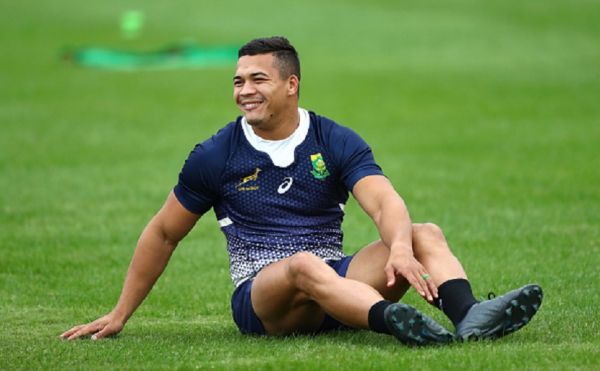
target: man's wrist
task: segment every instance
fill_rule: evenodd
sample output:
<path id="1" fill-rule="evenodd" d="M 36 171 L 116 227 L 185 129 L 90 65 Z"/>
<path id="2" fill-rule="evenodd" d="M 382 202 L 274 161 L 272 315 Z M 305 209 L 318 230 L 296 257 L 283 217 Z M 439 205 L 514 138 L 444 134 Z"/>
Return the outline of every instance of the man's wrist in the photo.
<path id="1" fill-rule="evenodd" d="M 410 244 L 402 243 L 398 243 L 396 244 L 395 244 L 390 247 L 390 251 L 391 255 L 408 255 L 413 256 L 413 252 L 412 245 Z"/>
<path id="2" fill-rule="evenodd" d="M 126 313 L 122 312 L 115 308 L 111 313 L 111 317 L 112 321 L 120 322 L 121 324 L 125 325 L 130 316 Z"/>

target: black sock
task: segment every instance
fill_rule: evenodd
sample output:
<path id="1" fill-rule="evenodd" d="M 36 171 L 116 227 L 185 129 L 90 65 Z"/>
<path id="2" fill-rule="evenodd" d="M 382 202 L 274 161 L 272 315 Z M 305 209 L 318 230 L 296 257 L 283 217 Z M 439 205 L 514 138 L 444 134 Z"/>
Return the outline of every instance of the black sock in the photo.
<path id="1" fill-rule="evenodd" d="M 465 279 L 453 279 L 445 282 L 438 287 L 438 299 L 435 300 L 434 304 L 445 313 L 455 326 L 464 318 L 471 306 L 477 302 L 473 295 L 469 281 Z"/>
<path id="2" fill-rule="evenodd" d="M 369 327 L 372 331 L 380 333 L 391 334 L 391 333 L 386 324 L 384 318 L 384 312 L 387 307 L 393 303 L 386 300 L 381 300 L 373 305 L 370 309 L 368 315 L 368 323 Z"/>

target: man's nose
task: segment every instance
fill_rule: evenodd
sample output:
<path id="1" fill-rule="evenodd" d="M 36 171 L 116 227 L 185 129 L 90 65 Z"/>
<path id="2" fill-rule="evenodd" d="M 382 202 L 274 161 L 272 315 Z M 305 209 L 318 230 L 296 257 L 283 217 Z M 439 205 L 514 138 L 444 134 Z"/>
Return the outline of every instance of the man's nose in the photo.
<path id="1" fill-rule="evenodd" d="M 251 95 L 255 93 L 256 91 L 254 84 L 250 83 L 252 82 L 247 82 L 245 83 L 244 83 L 241 89 L 239 94 L 242 95 L 246 96 L 247 95 Z"/>

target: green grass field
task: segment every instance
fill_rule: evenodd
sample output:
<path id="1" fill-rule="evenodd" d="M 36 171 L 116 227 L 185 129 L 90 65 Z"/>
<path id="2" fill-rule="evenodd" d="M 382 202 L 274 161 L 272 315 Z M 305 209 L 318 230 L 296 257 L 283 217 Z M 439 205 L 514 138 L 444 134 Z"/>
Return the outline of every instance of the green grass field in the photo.
<path id="1" fill-rule="evenodd" d="M 0 295 L 0 369 L 169 369 L 173 368 L 262 369 L 600 369 L 599 263 L 600 243 L 600 3 L 590 0 L 376 1 L 218 2 L 108 1 L 89 3 L 62 0 L 50 2 L 3 2 L 0 6 Z M 155 289 L 117 338 L 104 341 L 61 342 L 57 335 L 76 324 L 94 319 L 114 306 L 138 235 L 175 183 L 181 166 L 191 148 L 238 114 L 231 98 L 233 66 L 203 69 L 114 72 L 86 69 L 60 62 L 59 55 L 63 47 L 93 45 L 146 51 L 185 39 L 208 45 L 241 44 L 253 37 L 286 34 L 300 51 L 303 67 L 301 105 L 355 129 L 372 144 L 376 158 L 407 203 L 414 221 L 431 221 L 443 226 L 453 249 L 465 265 L 477 296 L 500 293 L 529 282 L 538 282 L 545 288 L 545 301 L 534 321 L 520 332 L 495 342 L 459 344 L 443 348 L 407 349 L 392 338 L 361 331 L 313 337 L 261 338 L 240 336 L 231 319 L 229 301 L 231 290 L 224 239 L 211 211 L 179 247 Z M 355 203 L 348 205 L 345 223 L 345 249 L 350 254 L 376 238 L 378 233 Z M 147 23 L 139 40 L 122 40 L 119 31 L 119 16 L 127 9 L 143 10 Z M 449 321 L 411 292 L 404 299 L 449 326 Z"/>

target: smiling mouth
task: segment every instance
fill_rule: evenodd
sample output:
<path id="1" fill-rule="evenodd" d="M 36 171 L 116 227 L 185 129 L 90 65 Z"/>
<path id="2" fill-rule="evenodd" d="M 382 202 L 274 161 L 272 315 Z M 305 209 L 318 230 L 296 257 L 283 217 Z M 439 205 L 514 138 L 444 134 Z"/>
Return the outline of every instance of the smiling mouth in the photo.
<path id="1" fill-rule="evenodd" d="M 263 102 L 264 101 L 250 101 L 246 102 L 240 103 L 241 108 L 246 111 L 251 111 L 255 109 L 260 106 Z"/>

